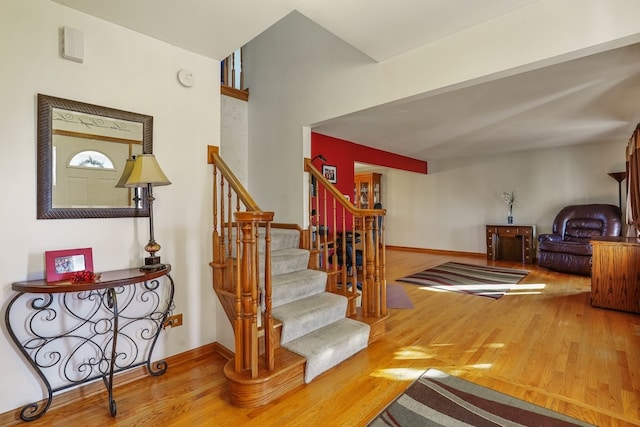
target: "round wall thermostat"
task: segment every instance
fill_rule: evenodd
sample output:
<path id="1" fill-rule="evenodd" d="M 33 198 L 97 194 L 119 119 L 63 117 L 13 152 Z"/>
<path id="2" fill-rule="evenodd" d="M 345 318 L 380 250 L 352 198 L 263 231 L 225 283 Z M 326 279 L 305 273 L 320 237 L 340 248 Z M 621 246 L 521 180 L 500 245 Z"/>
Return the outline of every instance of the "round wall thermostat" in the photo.
<path id="1" fill-rule="evenodd" d="M 188 70 L 184 69 L 180 70 L 179 69 L 177 76 L 179 81 L 182 85 L 186 87 L 190 87 L 194 85 L 194 76 L 192 72 Z"/>

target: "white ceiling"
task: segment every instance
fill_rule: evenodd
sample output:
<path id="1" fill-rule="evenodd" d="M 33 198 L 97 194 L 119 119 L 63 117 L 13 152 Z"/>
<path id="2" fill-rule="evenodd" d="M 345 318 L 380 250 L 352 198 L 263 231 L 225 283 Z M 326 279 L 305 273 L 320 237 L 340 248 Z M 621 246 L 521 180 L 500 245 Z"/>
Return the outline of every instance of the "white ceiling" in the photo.
<path id="1" fill-rule="evenodd" d="M 555 147 L 585 143 L 613 141 L 627 141 L 640 118 L 640 43 L 583 58 L 446 93 L 392 103 L 332 120 L 313 129 L 317 132 L 419 159 L 431 160 Z"/>
<path id="2" fill-rule="evenodd" d="M 627 140 L 640 116 L 640 45 L 633 45 L 568 62 L 437 95 L 407 99 L 334 119 L 313 128 L 317 132 L 419 159 L 430 160 L 594 142 Z M 393 2 L 385 0 L 114 0 L 52 0 L 214 59 L 222 59 L 295 9 L 377 61 L 381 61 L 533 3 L 537 0 L 405 0 Z"/>

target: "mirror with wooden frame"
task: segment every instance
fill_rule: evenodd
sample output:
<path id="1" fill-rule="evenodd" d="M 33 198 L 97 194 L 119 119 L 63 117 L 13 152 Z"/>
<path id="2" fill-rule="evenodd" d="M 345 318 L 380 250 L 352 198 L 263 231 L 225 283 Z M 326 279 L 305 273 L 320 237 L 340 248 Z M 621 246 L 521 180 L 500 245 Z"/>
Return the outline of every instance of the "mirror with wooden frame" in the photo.
<path id="1" fill-rule="evenodd" d="M 146 198 L 146 190 L 139 193 L 140 189 L 117 187 L 127 159 L 142 153 L 152 154 L 153 117 L 145 115 L 39 94 L 37 98 L 38 116 L 37 176 L 38 188 L 37 219 L 44 219 L 131 217 L 149 216 L 149 208 Z"/>

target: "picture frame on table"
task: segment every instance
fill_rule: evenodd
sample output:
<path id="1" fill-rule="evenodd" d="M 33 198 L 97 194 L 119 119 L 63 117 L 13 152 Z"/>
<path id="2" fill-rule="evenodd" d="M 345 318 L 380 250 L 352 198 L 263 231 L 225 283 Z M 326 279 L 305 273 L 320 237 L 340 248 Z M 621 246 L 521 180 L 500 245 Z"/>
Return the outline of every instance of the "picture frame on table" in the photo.
<path id="1" fill-rule="evenodd" d="M 330 183 L 335 184 L 337 183 L 337 168 L 336 166 L 328 165 L 323 165 L 322 168 L 322 173 L 323 175 Z"/>
<path id="2" fill-rule="evenodd" d="M 80 248 L 76 249 L 45 251 L 45 260 L 46 282 L 56 282 L 68 280 L 72 277 L 73 273 L 80 271 L 93 271 L 93 265 L 92 248 Z"/>

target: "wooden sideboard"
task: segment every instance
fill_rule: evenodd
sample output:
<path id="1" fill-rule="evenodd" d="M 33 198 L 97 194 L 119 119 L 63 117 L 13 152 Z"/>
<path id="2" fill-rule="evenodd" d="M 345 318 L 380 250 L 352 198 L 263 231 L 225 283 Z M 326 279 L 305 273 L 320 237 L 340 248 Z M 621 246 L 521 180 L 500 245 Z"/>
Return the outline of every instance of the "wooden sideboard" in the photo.
<path id="1" fill-rule="evenodd" d="M 487 259 L 492 260 L 506 260 L 521 261 L 522 263 L 529 264 L 533 263 L 535 259 L 535 241 L 536 225 L 486 225 Z"/>
<path id="2" fill-rule="evenodd" d="M 590 240 L 593 248 L 592 263 L 591 288 L 591 305 L 595 307 L 607 308 L 631 312 L 640 313 L 640 239 L 636 238 L 616 237 L 600 237 Z"/>

